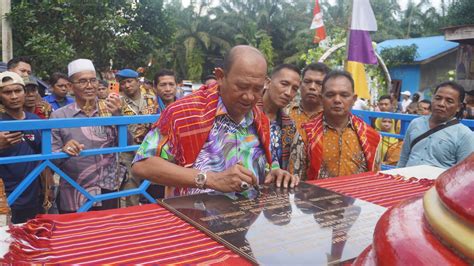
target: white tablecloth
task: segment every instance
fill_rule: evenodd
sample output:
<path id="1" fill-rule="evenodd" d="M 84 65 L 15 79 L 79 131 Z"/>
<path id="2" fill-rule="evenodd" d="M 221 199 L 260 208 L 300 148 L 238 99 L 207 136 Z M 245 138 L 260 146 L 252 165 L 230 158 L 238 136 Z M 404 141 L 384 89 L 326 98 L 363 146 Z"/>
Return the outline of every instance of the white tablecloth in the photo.
<path id="1" fill-rule="evenodd" d="M 447 169 L 440 168 L 432 166 L 424 165 L 420 165 L 418 166 L 414 166 L 402 168 L 394 169 L 383 171 L 382 172 L 387 174 L 396 175 L 400 175 L 408 178 L 413 177 L 419 178 L 436 179 L 442 173 Z"/>
<path id="2" fill-rule="evenodd" d="M 4 254 L 6 254 L 8 251 L 10 244 L 11 241 L 10 234 L 6 232 L 8 226 L 1 226 L 0 229 L 0 257 L 3 258 Z"/>

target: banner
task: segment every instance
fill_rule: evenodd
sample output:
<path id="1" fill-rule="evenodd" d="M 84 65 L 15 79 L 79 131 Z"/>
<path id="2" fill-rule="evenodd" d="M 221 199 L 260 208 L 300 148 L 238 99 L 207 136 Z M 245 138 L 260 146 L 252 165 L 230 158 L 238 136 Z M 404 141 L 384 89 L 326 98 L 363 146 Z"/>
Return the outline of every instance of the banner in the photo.
<path id="1" fill-rule="evenodd" d="M 373 49 L 369 31 L 377 31 L 377 24 L 369 0 L 354 0 L 353 5 L 351 26 L 349 34 L 349 40 L 347 50 L 348 57 L 347 59 L 346 70 L 352 74 L 355 84 L 355 93 L 361 98 L 370 99 L 370 94 L 365 71 L 364 64 L 377 64 L 377 58 Z"/>

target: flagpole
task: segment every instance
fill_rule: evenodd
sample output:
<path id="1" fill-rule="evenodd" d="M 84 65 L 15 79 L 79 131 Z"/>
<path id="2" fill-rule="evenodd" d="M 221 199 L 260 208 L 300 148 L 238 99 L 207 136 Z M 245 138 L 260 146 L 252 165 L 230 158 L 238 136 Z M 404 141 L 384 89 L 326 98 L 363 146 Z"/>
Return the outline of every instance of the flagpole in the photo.
<path id="1" fill-rule="evenodd" d="M 346 41 L 346 50 L 344 63 L 343 65 L 343 69 L 346 69 L 347 67 L 349 47 L 350 33 L 351 24 L 352 18 L 352 12 L 353 0 L 349 1 L 349 6 L 348 21 L 348 25 L 346 30 L 347 34 Z"/>

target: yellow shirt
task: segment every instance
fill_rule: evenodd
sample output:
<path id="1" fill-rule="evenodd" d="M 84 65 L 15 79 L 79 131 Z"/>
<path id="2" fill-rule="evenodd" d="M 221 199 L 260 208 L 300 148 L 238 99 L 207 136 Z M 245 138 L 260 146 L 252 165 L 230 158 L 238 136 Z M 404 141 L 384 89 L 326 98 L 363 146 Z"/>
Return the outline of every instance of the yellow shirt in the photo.
<path id="1" fill-rule="evenodd" d="M 395 165 L 398 163 L 400 156 L 403 143 L 404 142 L 396 138 L 390 137 L 382 137 L 382 144 L 381 148 L 383 164 L 391 165 Z"/>
<path id="2" fill-rule="evenodd" d="M 320 112 L 310 116 L 305 112 L 303 110 L 301 106 L 301 105 L 297 106 L 294 106 L 290 108 L 289 115 L 290 117 L 294 122 L 297 129 L 300 133 L 300 135 L 303 135 L 302 132 L 301 126 L 302 124 L 307 122 L 318 115 Z"/>
<path id="3" fill-rule="evenodd" d="M 399 141 L 399 139 L 391 137 L 383 137 L 382 140 L 381 152 L 382 160 L 383 164 L 392 165 L 396 165 L 399 159 L 401 151 L 401 147 L 404 141 Z M 390 129 L 387 133 L 395 134 L 399 134 L 401 127 L 401 121 L 392 119 L 392 125 Z M 377 118 L 375 121 L 375 130 L 382 132 L 381 127 L 382 122 L 382 118 Z"/>
<path id="4" fill-rule="evenodd" d="M 323 159 L 320 172 L 320 178 L 324 178 L 340 176 L 345 176 L 365 172 L 367 172 L 367 164 L 357 133 L 350 123 L 349 123 L 347 127 L 343 129 L 342 133 L 338 133 L 335 129 L 326 124 L 324 125 L 323 148 Z"/>
<path id="5" fill-rule="evenodd" d="M 153 90 L 149 89 L 148 90 L 145 86 L 141 85 L 140 88 L 141 93 L 144 94 L 153 95 L 151 96 L 156 97 L 155 92 Z"/>

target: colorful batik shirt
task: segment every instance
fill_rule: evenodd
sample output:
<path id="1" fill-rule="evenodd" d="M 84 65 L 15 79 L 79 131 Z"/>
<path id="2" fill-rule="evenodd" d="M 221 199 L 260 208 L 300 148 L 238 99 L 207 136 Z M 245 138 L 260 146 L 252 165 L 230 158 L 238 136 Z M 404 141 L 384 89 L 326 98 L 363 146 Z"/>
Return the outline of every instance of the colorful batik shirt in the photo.
<path id="1" fill-rule="evenodd" d="M 147 94 L 142 93 L 138 99 L 134 100 L 126 96 L 121 97 L 122 105 L 121 111 L 124 116 L 144 115 L 155 114 L 157 106 L 153 95 Z M 132 134 L 133 140 L 133 144 L 140 144 L 142 140 L 151 127 L 151 124 L 130 124 L 128 127 L 129 132 Z"/>
<path id="2" fill-rule="evenodd" d="M 282 132 L 281 128 L 280 123 L 277 118 L 277 120 L 271 121 L 270 126 L 270 131 L 271 149 L 272 161 L 272 165 L 279 164 L 277 165 L 282 165 Z"/>
<path id="3" fill-rule="evenodd" d="M 347 126 L 342 133 L 339 133 L 324 121 L 323 150 L 323 158 L 319 178 L 326 178 L 340 176 L 345 176 L 358 173 L 367 172 L 367 163 L 354 126 L 349 122 Z M 308 163 L 305 137 L 297 134 L 294 139 L 291 147 L 290 164 L 289 169 L 290 173 L 297 175 L 303 180 L 307 180 L 307 175 Z"/>
<path id="4" fill-rule="evenodd" d="M 207 140 L 192 167 L 203 171 L 222 172 L 236 164 L 240 163 L 252 172 L 258 179 L 261 184 L 265 177 L 266 157 L 253 122 L 253 113 L 249 112 L 239 124 L 235 123 L 229 116 L 221 98 L 219 98 L 215 120 Z M 151 157 L 156 156 L 158 143 L 162 137 L 158 128 L 154 128 L 148 133 L 139 149 L 138 149 L 133 163 Z M 162 149 L 160 157 L 174 163 L 174 158 L 170 151 L 169 145 L 165 144 Z M 209 190 L 204 190 L 197 188 L 189 188 L 187 194 L 201 193 Z"/>
<path id="5" fill-rule="evenodd" d="M 72 156 L 65 159 L 59 159 L 54 161 L 55 164 L 82 187 L 93 196 L 101 194 L 101 189 L 112 190 L 117 190 L 120 184 L 119 169 L 117 161 L 117 154 L 98 154 L 100 155 L 82 156 Z M 52 129 L 52 148 L 53 152 L 60 152 L 66 143 L 71 140 L 75 140 L 84 145 L 84 149 L 99 149 L 117 146 L 118 136 L 118 132 L 116 128 L 111 126 L 90 126 L 88 127 L 64 128 Z M 67 211 L 75 211 L 87 201 L 86 197 L 72 186 L 65 179 L 61 178 L 60 183 L 60 205 L 62 210 Z M 104 103 L 97 101 L 97 105 L 90 115 L 85 114 L 75 103 L 70 104 L 53 112 L 50 119 L 63 118 L 84 118 L 106 116 L 108 114 L 102 114 L 101 110 Z M 100 203 L 95 203 L 94 206 L 100 206 Z"/>
<path id="6" fill-rule="evenodd" d="M 367 165 L 364 153 L 360 144 L 358 135 L 350 120 L 348 124 L 341 133 L 340 133 L 324 121 L 323 150 L 323 159 L 320 172 L 320 178 L 324 178 L 350 175 L 365 172 L 367 171 Z"/>
<path id="7" fill-rule="evenodd" d="M 308 161 L 306 151 L 306 147 L 305 140 L 298 130 L 295 135 L 291 144 L 290 158 L 289 161 L 288 170 L 291 174 L 296 175 L 303 181 L 307 180 L 307 175 Z"/>
<path id="8" fill-rule="evenodd" d="M 301 105 L 297 105 L 299 106 L 294 106 L 290 109 L 289 114 L 290 117 L 294 122 L 298 131 L 300 131 L 300 135 L 302 132 L 299 130 L 302 130 L 301 127 L 302 124 L 307 122 L 311 120 L 312 118 L 316 117 L 319 113 L 319 112 L 312 115 L 308 115 L 303 109 Z"/>
<path id="9" fill-rule="evenodd" d="M 396 138 L 390 137 L 382 137 L 381 153 L 382 155 L 383 164 L 390 165 L 394 165 L 394 166 L 398 163 L 400 156 L 401 150 L 403 145 L 403 141 Z"/>
<path id="10" fill-rule="evenodd" d="M 34 112 L 34 114 L 38 115 L 41 119 L 49 119 L 51 115 L 52 111 L 52 109 L 51 105 L 47 102 L 45 100 L 41 99 L 42 100 L 39 100 L 35 107 Z"/>

